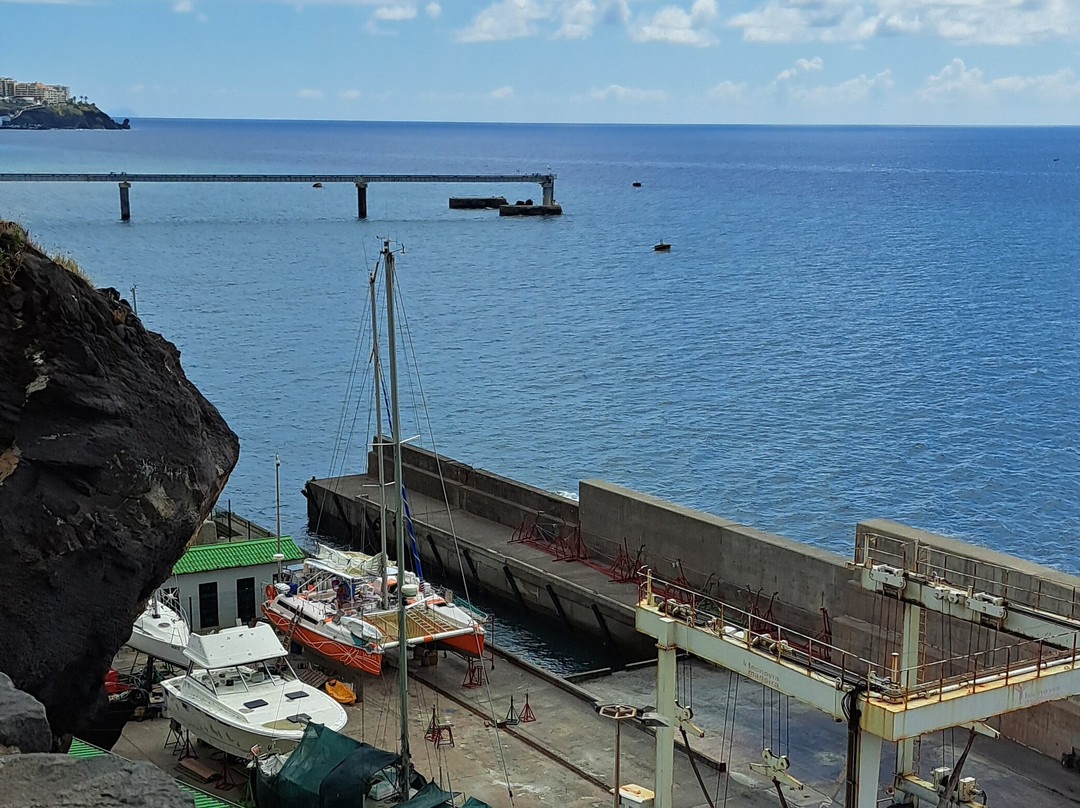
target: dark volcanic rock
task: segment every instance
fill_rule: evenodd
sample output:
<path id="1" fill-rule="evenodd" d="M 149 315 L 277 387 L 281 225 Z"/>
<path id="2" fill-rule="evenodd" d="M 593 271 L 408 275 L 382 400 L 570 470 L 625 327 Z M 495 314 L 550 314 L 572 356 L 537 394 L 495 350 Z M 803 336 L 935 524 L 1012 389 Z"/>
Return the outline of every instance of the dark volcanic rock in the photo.
<path id="1" fill-rule="evenodd" d="M 11 680 L 7 675 L 0 673 L 0 750 L 18 751 L 26 753 L 41 752 L 51 752 L 53 744 L 53 736 L 46 717 L 44 706 L 30 695 L 15 688 Z"/>
<path id="2" fill-rule="evenodd" d="M 139 606 L 166 577 L 214 503 L 238 457 L 238 442 L 217 411 L 183 375 L 176 346 L 146 329 L 114 289 L 94 290 L 85 280 L 40 253 L 16 227 L 0 221 L 0 555 L 6 580 L 15 587 L 0 601 L 0 670 L 45 705 L 54 736 L 79 731 L 102 699 L 103 678 L 116 651 L 128 637 Z"/>
<path id="3" fill-rule="evenodd" d="M 149 762 L 131 761 L 109 756 L 81 759 L 49 754 L 29 754 L 0 757 L 0 808 L 117 808 L 193 808 L 194 799 L 181 791 L 169 776 Z"/>
<path id="4" fill-rule="evenodd" d="M 72 129 L 117 130 L 130 127 L 117 122 L 92 104 L 63 104 L 52 106 L 40 106 L 24 109 L 12 118 L 9 127 L 16 129 Z"/>

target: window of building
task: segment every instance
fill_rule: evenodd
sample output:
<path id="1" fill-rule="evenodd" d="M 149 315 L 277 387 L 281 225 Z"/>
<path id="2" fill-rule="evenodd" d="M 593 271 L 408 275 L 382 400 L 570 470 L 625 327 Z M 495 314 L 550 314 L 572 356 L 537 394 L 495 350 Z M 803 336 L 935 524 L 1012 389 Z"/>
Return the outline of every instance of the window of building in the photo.
<path id="1" fill-rule="evenodd" d="M 246 624 L 256 617 L 255 582 L 254 577 L 237 579 L 237 617 Z"/>
<path id="2" fill-rule="evenodd" d="M 199 584 L 199 595 L 200 629 L 216 628 L 219 624 L 218 599 L 217 582 L 209 582 Z"/>

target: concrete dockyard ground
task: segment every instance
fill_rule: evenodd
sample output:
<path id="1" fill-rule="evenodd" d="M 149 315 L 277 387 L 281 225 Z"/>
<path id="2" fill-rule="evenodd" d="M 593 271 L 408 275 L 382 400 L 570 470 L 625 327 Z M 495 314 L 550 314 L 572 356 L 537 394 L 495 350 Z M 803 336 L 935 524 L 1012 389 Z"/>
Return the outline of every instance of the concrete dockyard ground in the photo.
<path id="1" fill-rule="evenodd" d="M 449 776 L 451 787 L 500 808 L 515 806 L 610 806 L 615 734 L 612 720 L 597 715 L 588 699 L 644 707 L 655 700 L 655 667 L 641 667 L 569 686 L 496 654 L 494 671 L 486 664 L 487 688 L 463 688 L 467 667 L 463 659 L 440 653 L 437 665 L 426 667 L 410 662 L 411 745 L 415 768 L 430 777 Z M 727 757 L 731 765 L 730 783 L 714 764 L 699 760 L 698 768 L 716 805 L 738 806 L 770 808 L 779 804 L 771 783 L 748 769 L 761 752 L 762 686 L 740 677 L 733 733 L 722 732 L 732 721 L 729 704 L 736 703 L 727 672 L 695 661 L 692 676 L 694 722 L 706 732 L 705 738 L 690 737 L 692 748 L 714 761 Z M 1080 805 L 1080 775 L 1016 743 L 978 737 L 963 772 L 977 777 L 992 806 L 1024 806 L 1028 808 Z M 791 774 L 807 784 L 804 790 L 784 789 L 791 806 L 842 805 L 846 727 L 792 700 L 788 706 Z M 346 734 L 383 748 L 395 749 L 398 737 L 396 676 L 388 669 L 381 678 L 363 677 L 356 684 L 362 700 L 348 709 Z M 176 755 L 163 747 L 169 724 L 165 718 L 129 723 L 113 752 L 128 758 L 150 760 L 177 777 Z M 621 781 L 651 787 L 655 768 L 654 736 L 629 723 L 621 729 Z M 676 749 L 674 806 L 685 808 L 708 805 L 686 755 Z M 942 753 L 940 735 L 923 740 L 924 771 L 960 756 L 967 732 L 955 729 L 955 748 L 950 742 Z M 434 708 L 441 722 L 453 724 L 454 746 L 435 747 L 424 738 Z M 523 710 L 526 692 L 537 721 L 497 730 L 493 724 L 506 718 L 512 695 L 517 712 Z M 893 755 L 882 755 L 882 783 L 887 783 Z M 199 787 L 236 801 L 242 790 L 217 791 L 203 784 Z M 198 747 L 199 756 L 213 766 L 210 748 Z M 514 793 L 512 802 L 507 790 L 507 774 Z"/>

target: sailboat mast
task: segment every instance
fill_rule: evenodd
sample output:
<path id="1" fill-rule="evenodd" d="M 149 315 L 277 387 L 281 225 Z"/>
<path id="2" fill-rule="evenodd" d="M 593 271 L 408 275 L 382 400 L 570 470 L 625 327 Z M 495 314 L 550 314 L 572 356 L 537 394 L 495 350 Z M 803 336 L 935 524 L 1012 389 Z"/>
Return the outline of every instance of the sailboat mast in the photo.
<path id="1" fill-rule="evenodd" d="M 371 315 L 373 336 L 372 349 L 373 372 L 375 392 L 376 442 L 379 488 L 380 541 L 381 555 L 380 563 L 382 583 L 380 599 L 382 608 L 388 608 L 388 567 L 386 519 L 386 489 L 384 459 L 384 440 L 382 431 L 381 376 L 376 304 L 376 270 L 369 274 Z"/>
<path id="2" fill-rule="evenodd" d="M 408 799 L 411 774 L 408 727 L 408 655 L 404 590 L 405 529 L 403 496 L 402 492 L 401 423 L 399 412 L 393 294 L 394 278 L 394 259 L 389 240 L 385 240 L 383 250 L 386 279 L 387 324 L 393 440 L 396 544 L 397 559 L 398 637 L 400 707 L 401 732 L 400 747 L 402 777 L 400 785 L 404 799 Z"/>

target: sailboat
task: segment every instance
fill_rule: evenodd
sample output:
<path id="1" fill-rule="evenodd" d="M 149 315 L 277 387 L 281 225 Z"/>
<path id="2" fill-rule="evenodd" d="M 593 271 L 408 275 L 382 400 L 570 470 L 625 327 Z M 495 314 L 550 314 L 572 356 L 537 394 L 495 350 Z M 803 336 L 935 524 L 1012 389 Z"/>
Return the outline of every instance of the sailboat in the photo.
<path id="1" fill-rule="evenodd" d="M 358 554 L 323 554 L 307 563 L 314 569 L 339 576 L 339 586 L 354 580 L 363 581 L 375 591 L 377 578 L 379 607 L 371 613 L 363 613 L 363 621 L 370 623 L 373 615 L 394 615 L 394 621 L 380 626 L 382 646 L 397 650 L 400 734 L 397 756 L 316 728 L 310 728 L 297 751 L 290 756 L 274 755 L 258 759 L 258 793 L 272 795 L 266 804 L 283 806 L 287 796 L 289 808 L 335 805 L 394 806 L 398 808 L 435 808 L 452 805 L 456 795 L 414 774 L 409 742 L 408 647 L 412 643 L 410 617 L 418 613 L 417 605 L 426 611 L 424 590 L 386 560 L 386 533 L 379 558 Z M 402 439 L 399 412 L 393 297 L 394 283 L 394 254 L 386 240 L 381 253 L 385 274 L 390 381 L 390 401 L 396 514 L 405 513 L 401 453 Z M 397 559 L 405 558 L 405 518 L 394 520 Z M 342 616 L 337 622 L 350 628 L 358 642 L 366 637 Z M 486 804 L 470 798 L 469 808 L 487 808 Z M 274 600 L 280 603 L 285 592 L 278 590 Z M 309 603 L 322 601 L 310 595 L 304 598 Z M 299 588 L 286 596 L 300 598 Z M 381 427 L 377 441 L 380 453 L 382 446 Z M 311 595 L 319 590 L 312 583 Z"/>
<path id="2" fill-rule="evenodd" d="M 454 603 L 452 595 L 388 560 L 385 531 L 382 535 L 381 553 L 374 556 L 320 546 L 315 558 L 306 560 L 301 569 L 286 579 L 266 587 L 262 613 L 280 631 L 291 640 L 348 667 L 376 675 L 381 673 L 384 651 L 421 645 L 441 646 L 469 656 L 482 657 L 484 647 L 483 616 Z M 374 443 L 379 467 L 381 525 L 387 525 L 383 452 L 385 444 L 382 432 L 382 390 L 379 359 L 375 285 L 375 272 L 369 276 L 372 327 L 372 355 L 377 433 Z M 386 274 L 391 381 L 391 428 L 399 441 L 395 344 L 392 303 L 393 254 L 386 241 L 382 253 Z M 399 447 L 395 467 L 398 510 L 405 518 L 393 520 L 402 531 L 408 512 L 401 481 Z M 397 560 L 405 558 L 403 546 L 398 548 Z M 398 609 L 390 606 L 396 598 Z"/>
<path id="3" fill-rule="evenodd" d="M 293 749 L 300 740 L 308 723 L 317 723 L 336 731 L 345 725 L 347 716 L 342 706 L 325 693 L 299 680 L 288 663 L 285 650 L 269 625 L 262 623 L 254 626 L 224 629 L 212 635 L 191 635 L 184 653 L 189 665 L 187 674 L 164 680 L 162 686 L 169 716 L 206 743 L 226 753 L 240 757 L 249 757 L 253 746 L 285 752 Z"/>
<path id="4" fill-rule="evenodd" d="M 190 635 L 190 631 L 187 622 L 179 608 L 174 608 L 166 603 L 156 590 L 133 624 L 132 633 L 126 643 L 129 647 L 180 668 L 188 667 L 189 661 L 184 654 Z"/>
<path id="5" fill-rule="evenodd" d="M 476 614 L 453 603 L 448 595 L 409 571 L 400 570 L 395 564 L 361 553 L 348 553 L 321 547 L 316 557 L 305 560 L 301 568 L 289 575 L 290 579 L 268 586 L 262 612 L 273 625 L 290 639 L 346 666 L 376 675 L 381 672 L 383 653 L 398 646 L 399 611 L 384 606 L 383 592 L 404 599 L 408 646 L 436 643 L 469 656 L 479 657 L 484 651 L 484 629 Z M 387 571 L 387 590 L 382 589 L 379 566 Z"/>

